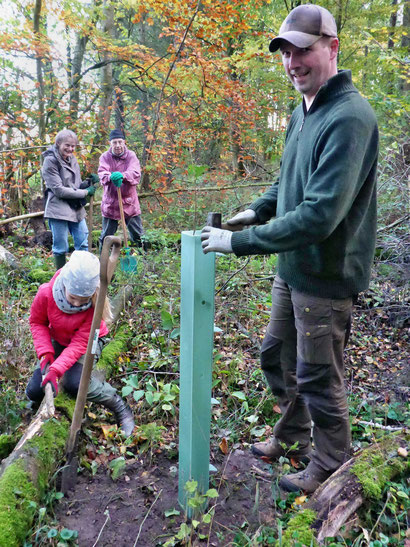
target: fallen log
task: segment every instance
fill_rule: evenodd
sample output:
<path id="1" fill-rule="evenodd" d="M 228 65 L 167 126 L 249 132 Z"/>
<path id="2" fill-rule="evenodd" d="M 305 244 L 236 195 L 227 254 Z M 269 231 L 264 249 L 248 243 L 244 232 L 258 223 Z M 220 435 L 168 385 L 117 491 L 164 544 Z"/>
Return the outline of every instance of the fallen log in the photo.
<path id="1" fill-rule="evenodd" d="M 22 545 L 31 525 L 38 506 L 49 484 L 51 478 L 57 469 L 62 459 L 69 430 L 69 420 L 65 413 L 71 404 L 73 408 L 73 401 L 62 395 L 55 401 L 56 409 L 60 410 L 59 419 L 47 419 L 43 413 L 35 418 L 35 423 L 31 431 L 35 430 L 33 435 L 25 435 L 13 451 L 2 463 L 0 467 L 0 535 L 2 547 L 18 547 Z"/>
<path id="2" fill-rule="evenodd" d="M 22 267 L 20 261 L 11 253 L 4 247 L 0 245 L 0 262 L 6 263 L 11 269 L 16 270 L 20 270 Z"/>
<path id="3" fill-rule="evenodd" d="M 289 543 L 283 543 L 284 546 L 292 544 L 292 536 L 297 530 L 299 538 L 302 531 L 298 529 L 299 525 L 310 541 L 306 545 L 316 542 L 322 542 L 326 538 L 336 536 L 342 525 L 346 523 L 350 516 L 364 503 L 373 501 L 381 498 L 386 483 L 395 477 L 410 472 L 407 450 L 410 440 L 410 433 L 397 433 L 384 436 L 379 441 L 364 449 L 357 455 L 349 460 L 321 485 L 299 513 L 297 522 L 290 521 L 284 537 Z"/>

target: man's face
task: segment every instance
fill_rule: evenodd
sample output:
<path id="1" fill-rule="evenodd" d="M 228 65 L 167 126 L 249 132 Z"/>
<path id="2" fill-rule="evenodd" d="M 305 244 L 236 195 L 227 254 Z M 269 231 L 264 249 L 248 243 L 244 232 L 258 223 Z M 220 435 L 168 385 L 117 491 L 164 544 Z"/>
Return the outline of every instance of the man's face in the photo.
<path id="1" fill-rule="evenodd" d="M 59 153 L 64 160 L 69 160 L 75 150 L 77 142 L 74 138 L 68 138 L 59 145 L 58 148 Z"/>
<path id="2" fill-rule="evenodd" d="M 120 138 L 116 139 L 114 139 L 110 141 L 111 148 L 114 154 L 116 155 L 120 155 L 124 153 L 125 149 L 125 140 Z"/>
<path id="3" fill-rule="evenodd" d="M 338 41 L 337 38 L 322 38 L 308 48 L 299 48 L 284 40 L 281 45 L 280 49 L 282 56 L 282 60 L 286 73 L 296 90 L 301 92 L 310 106 L 319 89 L 329 78 L 337 73 L 336 65 L 336 61 Z"/>

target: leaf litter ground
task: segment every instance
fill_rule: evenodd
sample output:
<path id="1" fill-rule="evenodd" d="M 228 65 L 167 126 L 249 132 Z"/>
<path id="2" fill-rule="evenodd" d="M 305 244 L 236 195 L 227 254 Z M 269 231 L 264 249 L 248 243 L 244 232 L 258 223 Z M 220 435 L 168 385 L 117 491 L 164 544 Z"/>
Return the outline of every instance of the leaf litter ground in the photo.
<path id="1" fill-rule="evenodd" d="M 101 546 L 129 547 L 134 545 L 149 546 L 162 545 L 169 540 L 170 544 L 183 545 L 175 538 L 185 518 L 177 502 L 178 493 L 177 459 L 169 456 L 167 451 L 158 448 L 152 457 L 146 453 L 128 461 L 119 478 L 113 481 L 107 466 L 100 465 L 94 477 L 86 469 L 79 475 L 76 488 L 56 505 L 56 517 L 60 526 L 78 531 L 78 545 L 82 547 Z M 391 324 L 390 315 L 383 310 L 361 302 L 353 324 L 352 335 L 346 353 L 346 380 L 350 398 L 361 400 L 352 408 L 354 445 L 357 450 L 371 440 L 368 426 L 360 425 L 361 420 L 374 420 L 382 426 L 401 426 L 409 418 L 405 410 L 409 392 L 409 336 L 407 324 L 397 327 Z M 218 497 L 210 502 L 215 506 L 214 515 L 210 524 L 201 523 L 192 536 L 192 545 L 247 545 L 245 538 L 258 538 L 264 527 L 276 528 L 278 518 L 283 518 L 284 512 L 297 508 L 298 498 L 281 495 L 277 488 L 277 479 L 281 472 L 288 469 L 291 462 L 286 461 L 272 466 L 252 456 L 248 440 L 239 439 L 230 447 L 219 437 L 224 434 L 222 429 L 211 439 L 211 462 L 218 471 L 211 474 L 211 486 L 218 490 Z M 249 338 L 249 356 L 256 357 L 255 347 Z M 257 359 L 251 359 L 253 368 L 257 366 Z"/>

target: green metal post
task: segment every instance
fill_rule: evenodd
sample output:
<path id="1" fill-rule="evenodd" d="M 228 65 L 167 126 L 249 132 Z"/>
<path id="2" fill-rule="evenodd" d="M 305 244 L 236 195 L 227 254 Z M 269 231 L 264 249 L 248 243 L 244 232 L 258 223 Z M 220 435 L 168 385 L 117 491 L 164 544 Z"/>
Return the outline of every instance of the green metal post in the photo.
<path id="1" fill-rule="evenodd" d="M 215 253 L 204 254 L 201 247 L 200 232 L 182 232 L 181 271 L 180 372 L 180 415 L 179 438 L 179 488 L 178 501 L 188 515 L 192 517 L 192 509 L 187 506 L 187 494 L 184 487 L 187 481 L 194 480 L 198 482 L 198 492 L 205 493 L 209 487 L 211 399 L 213 344 L 215 266 Z"/>

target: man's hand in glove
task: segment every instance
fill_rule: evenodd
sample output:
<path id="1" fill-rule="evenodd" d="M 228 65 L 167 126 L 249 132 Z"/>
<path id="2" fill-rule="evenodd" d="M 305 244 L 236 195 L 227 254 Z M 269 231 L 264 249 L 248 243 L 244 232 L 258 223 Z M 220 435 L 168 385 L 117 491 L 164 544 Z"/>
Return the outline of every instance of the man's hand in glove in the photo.
<path id="1" fill-rule="evenodd" d="M 231 242 L 232 234 L 230 231 L 212 227 L 210 226 L 205 226 L 201 232 L 202 249 L 205 254 L 209 252 L 233 253 Z"/>
<path id="2" fill-rule="evenodd" d="M 118 188 L 121 187 L 121 186 L 123 182 L 123 174 L 120 172 L 113 172 L 110 177 L 111 182 Z"/>
<path id="3" fill-rule="evenodd" d="M 249 225 L 253 224 L 257 222 L 257 216 L 254 210 L 250 209 L 246 209 L 246 210 L 237 214 L 226 222 L 229 225 L 236 225 L 240 224 L 245 225 Z"/>
<path id="4" fill-rule="evenodd" d="M 96 191 L 96 186 L 95 186 L 92 185 L 87 188 L 87 195 L 94 195 L 94 194 Z"/>
<path id="5" fill-rule="evenodd" d="M 54 354 L 50 352 L 45 354 L 40 358 L 40 368 L 41 372 L 43 372 L 47 365 L 51 365 L 53 363 L 54 359 Z"/>
<path id="6" fill-rule="evenodd" d="M 51 382 L 55 396 L 56 395 L 58 394 L 58 387 L 57 380 L 59 379 L 59 375 L 53 370 L 49 370 L 49 371 L 44 378 L 42 383 L 42 387 L 45 387 L 48 382 Z"/>

